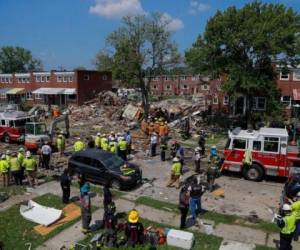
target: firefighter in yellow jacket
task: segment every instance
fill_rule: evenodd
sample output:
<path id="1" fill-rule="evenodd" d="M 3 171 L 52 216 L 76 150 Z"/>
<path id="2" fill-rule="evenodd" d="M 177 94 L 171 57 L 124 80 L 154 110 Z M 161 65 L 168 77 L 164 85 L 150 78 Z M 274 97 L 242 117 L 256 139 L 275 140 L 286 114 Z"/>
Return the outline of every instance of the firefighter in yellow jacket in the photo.
<path id="1" fill-rule="evenodd" d="M 0 171 L 2 179 L 3 186 L 6 187 L 9 185 L 9 177 L 8 173 L 9 169 L 9 165 L 6 159 L 6 155 L 4 153 L 1 157 L 0 164 Z"/>
<path id="2" fill-rule="evenodd" d="M 37 164 L 36 160 L 33 158 L 30 151 L 27 151 L 26 153 L 26 157 L 23 161 L 23 164 L 22 164 L 25 169 L 25 170 L 29 184 L 31 187 L 35 187 L 33 186 L 38 183 L 36 183 Z"/>

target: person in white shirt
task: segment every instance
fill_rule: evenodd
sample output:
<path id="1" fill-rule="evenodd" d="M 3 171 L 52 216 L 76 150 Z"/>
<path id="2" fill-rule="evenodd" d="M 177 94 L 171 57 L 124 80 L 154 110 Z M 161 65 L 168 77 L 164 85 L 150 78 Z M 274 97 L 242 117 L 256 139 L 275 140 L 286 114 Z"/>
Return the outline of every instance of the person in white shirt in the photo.
<path id="1" fill-rule="evenodd" d="M 42 167 L 46 169 L 49 169 L 49 165 L 51 156 L 52 150 L 49 144 L 50 144 L 49 142 L 45 142 L 41 149 L 42 161 Z"/>
<path id="2" fill-rule="evenodd" d="M 156 149 L 158 141 L 158 138 L 156 132 L 155 132 L 153 133 L 152 134 L 150 139 L 151 153 L 151 157 L 154 157 L 156 154 Z"/>

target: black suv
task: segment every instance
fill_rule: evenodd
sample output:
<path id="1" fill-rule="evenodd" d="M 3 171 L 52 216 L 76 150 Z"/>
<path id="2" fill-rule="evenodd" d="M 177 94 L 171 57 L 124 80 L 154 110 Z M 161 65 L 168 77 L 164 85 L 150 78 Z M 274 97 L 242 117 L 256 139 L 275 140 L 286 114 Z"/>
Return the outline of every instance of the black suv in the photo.
<path id="1" fill-rule="evenodd" d="M 84 175 L 86 179 L 94 183 L 101 184 L 110 184 L 112 188 L 119 189 L 126 189 L 134 187 L 140 184 L 142 180 L 142 173 L 138 166 L 130 163 L 126 163 L 119 157 L 115 154 L 101 150 L 97 149 L 87 149 L 73 154 L 69 160 L 68 165 L 69 170 L 72 176 L 75 173 L 79 173 Z M 128 166 L 124 168 L 125 164 Z"/>

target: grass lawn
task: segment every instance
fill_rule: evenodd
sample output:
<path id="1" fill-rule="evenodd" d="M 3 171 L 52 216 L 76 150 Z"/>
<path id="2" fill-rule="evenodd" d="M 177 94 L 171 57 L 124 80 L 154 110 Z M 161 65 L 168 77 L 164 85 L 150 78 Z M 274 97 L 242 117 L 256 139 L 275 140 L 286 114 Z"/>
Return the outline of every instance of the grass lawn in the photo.
<path id="1" fill-rule="evenodd" d="M 217 144 L 222 140 L 224 140 L 228 137 L 226 135 L 222 134 L 214 134 L 214 136 L 212 139 L 212 135 L 209 135 L 206 140 L 206 144 L 211 145 Z"/>
<path id="2" fill-rule="evenodd" d="M 25 243 L 31 243 L 33 248 L 37 247 L 47 240 L 60 232 L 66 228 L 73 224 L 80 219 L 80 217 L 70 222 L 59 227 L 50 233 L 46 236 L 42 236 L 34 232 L 33 227 L 38 225 L 34 223 L 24 219 L 21 215 L 19 211 L 20 205 L 15 205 L 3 212 L 0 212 L 0 240 L 5 244 L 5 249 L 9 250 L 14 249 L 25 249 Z M 46 194 L 41 196 L 34 199 L 37 202 L 42 205 L 53 207 L 58 209 L 62 209 L 65 205 L 61 201 L 61 197 L 54 195 L 50 194 Z"/>
<path id="3" fill-rule="evenodd" d="M 8 194 L 9 196 L 20 195 L 24 194 L 26 190 L 24 186 L 20 186 L 12 185 L 13 186 L 5 187 L 0 187 L 0 192 L 4 192 Z"/>
<path id="4" fill-rule="evenodd" d="M 195 243 L 192 249 L 195 250 L 218 250 L 223 239 L 219 237 L 211 235 L 207 235 L 197 232 L 193 232 L 194 234 L 195 239 Z M 140 219 L 140 220 L 143 224 L 145 228 L 152 226 L 156 228 L 175 228 L 170 226 L 150 221 L 146 219 Z M 156 248 L 159 250 L 174 250 L 181 249 L 175 247 L 169 246 L 166 244 L 162 244 L 164 245 L 160 245 Z M 137 249 L 135 250 L 149 249 L 151 245 L 144 245 L 146 246 L 134 247 L 136 248 L 122 247 L 117 248 L 119 249 Z M 93 235 L 86 238 L 82 241 L 78 243 L 84 244 L 88 244 Z M 125 222 L 126 216 L 126 214 L 122 213 L 118 215 L 119 219 Z"/>
<path id="5" fill-rule="evenodd" d="M 252 224 L 248 223 L 246 219 L 238 216 L 232 215 L 228 215 L 210 211 L 206 211 L 201 217 L 204 219 L 211 220 L 215 222 L 217 224 L 222 223 L 224 224 L 239 225 L 252 228 L 255 229 L 259 229 L 264 231 L 268 233 L 278 233 L 279 229 L 274 223 L 270 223 L 265 221 L 261 221 L 255 224 L 254 223 Z M 176 204 L 170 203 L 163 201 L 156 200 L 149 197 L 143 196 L 141 196 L 135 201 L 137 205 L 138 204 L 146 205 L 151 207 L 171 212 L 180 213 Z"/>

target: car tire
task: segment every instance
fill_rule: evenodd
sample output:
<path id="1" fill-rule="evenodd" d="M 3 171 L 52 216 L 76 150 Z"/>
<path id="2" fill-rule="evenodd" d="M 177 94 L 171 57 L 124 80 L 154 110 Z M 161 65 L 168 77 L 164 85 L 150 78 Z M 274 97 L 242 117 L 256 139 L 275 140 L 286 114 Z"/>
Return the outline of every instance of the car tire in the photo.
<path id="1" fill-rule="evenodd" d="M 114 178 L 111 182 L 111 187 L 112 189 L 121 190 L 121 185 L 119 181 L 115 179 Z"/>
<path id="2" fill-rule="evenodd" d="M 243 170 L 243 174 L 244 178 L 251 181 L 255 181 L 257 182 L 262 181 L 263 177 L 264 177 L 264 173 L 263 168 L 259 165 L 255 163 L 253 163 L 252 166 L 248 167 L 244 166 Z"/>
<path id="3" fill-rule="evenodd" d="M 5 143 L 10 143 L 11 140 L 9 134 L 6 133 L 5 135 L 4 133 L 3 140 Z"/>

